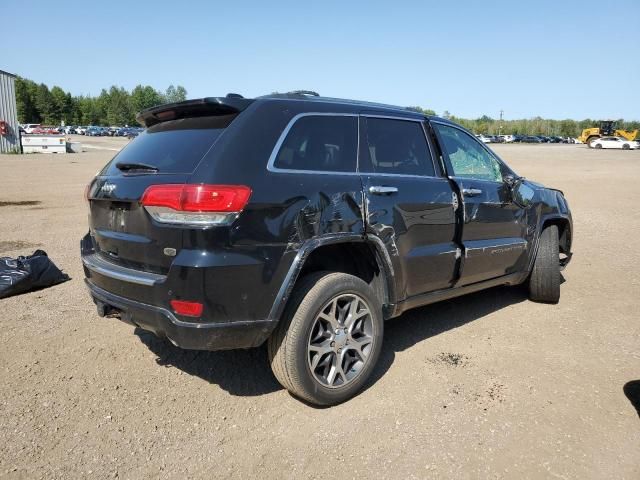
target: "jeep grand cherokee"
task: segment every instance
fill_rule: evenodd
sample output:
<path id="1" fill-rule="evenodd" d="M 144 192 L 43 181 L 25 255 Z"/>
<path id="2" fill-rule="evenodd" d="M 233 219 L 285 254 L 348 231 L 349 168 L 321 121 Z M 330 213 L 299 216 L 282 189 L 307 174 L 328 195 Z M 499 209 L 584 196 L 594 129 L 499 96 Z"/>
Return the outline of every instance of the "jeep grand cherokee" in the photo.
<path id="1" fill-rule="evenodd" d="M 211 350 L 255 347 L 266 342 L 275 377 L 293 394 L 317 405 L 336 404 L 357 394 L 369 377 L 381 352 L 384 322 L 412 308 L 498 285 L 526 284 L 531 300 L 557 303 L 560 293 L 560 270 L 571 259 L 572 219 L 563 193 L 521 178 L 470 132 L 450 121 L 387 105 L 319 97 L 307 91 L 248 99 L 235 94 L 159 106 L 141 112 L 137 118 L 147 129 L 115 156 L 88 185 L 89 231 L 80 244 L 87 285 L 100 315 L 114 316 L 165 338 L 181 348 Z"/>

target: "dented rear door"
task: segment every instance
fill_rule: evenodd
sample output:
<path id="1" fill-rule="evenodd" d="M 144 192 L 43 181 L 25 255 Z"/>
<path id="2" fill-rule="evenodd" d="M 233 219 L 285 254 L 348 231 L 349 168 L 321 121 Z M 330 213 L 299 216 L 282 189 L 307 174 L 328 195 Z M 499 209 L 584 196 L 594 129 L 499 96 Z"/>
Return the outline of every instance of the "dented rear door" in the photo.
<path id="1" fill-rule="evenodd" d="M 455 242 L 456 228 L 455 208 L 457 202 L 448 180 L 438 175 L 420 118 L 394 118 L 365 114 L 361 118 L 361 132 L 359 165 L 366 202 L 366 231 L 381 239 L 394 263 L 399 300 L 424 293 L 450 287 L 455 279 L 459 251 Z"/>

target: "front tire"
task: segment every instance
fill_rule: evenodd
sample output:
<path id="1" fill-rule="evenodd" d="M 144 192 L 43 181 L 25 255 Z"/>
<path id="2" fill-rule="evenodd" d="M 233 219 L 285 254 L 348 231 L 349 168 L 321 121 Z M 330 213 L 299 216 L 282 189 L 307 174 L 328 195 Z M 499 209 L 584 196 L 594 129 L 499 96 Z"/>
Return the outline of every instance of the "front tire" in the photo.
<path id="1" fill-rule="evenodd" d="M 601 149 L 602 147 L 602 145 L 600 144 L 596 144 L 595 147 L 597 149 Z"/>
<path id="2" fill-rule="evenodd" d="M 284 315 L 268 341 L 268 353 L 272 369 L 278 381 L 292 394 L 312 404 L 322 406 L 338 404 L 356 395 L 362 388 L 370 376 L 380 355 L 383 335 L 383 321 L 381 304 L 371 287 L 357 276 L 341 273 L 318 272 L 304 277 L 295 288 Z"/>
<path id="3" fill-rule="evenodd" d="M 539 241 L 538 251 L 536 257 L 533 268 L 528 281 L 529 297 L 532 301 L 547 303 L 558 303 L 560 296 L 560 276 L 559 251 L 558 228 L 554 225 L 550 225 L 542 231 Z"/>
<path id="4" fill-rule="evenodd" d="M 624 150 L 628 150 L 630 149 L 630 145 L 628 144 L 623 144 L 622 149 Z"/>

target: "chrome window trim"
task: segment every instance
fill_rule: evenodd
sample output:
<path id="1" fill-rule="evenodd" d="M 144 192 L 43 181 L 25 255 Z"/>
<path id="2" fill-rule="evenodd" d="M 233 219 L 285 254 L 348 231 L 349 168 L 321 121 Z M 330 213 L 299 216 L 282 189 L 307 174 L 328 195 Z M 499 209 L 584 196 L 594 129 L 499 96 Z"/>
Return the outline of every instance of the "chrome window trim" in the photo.
<path id="1" fill-rule="evenodd" d="M 274 173 L 309 174 L 332 175 L 357 176 L 365 175 L 387 177 L 414 178 L 441 179 L 447 179 L 437 174 L 438 171 L 434 163 L 435 159 L 433 149 L 425 130 L 424 124 L 426 118 L 417 118 L 387 115 L 347 113 L 325 112 L 303 112 L 292 117 L 279 137 L 269 157 L 267 165 L 267 171 Z M 355 117 L 358 119 L 357 124 L 357 148 L 356 171 L 352 172 L 313 170 L 288 169 L 276 167 L 275 163 L 278 154 L 288 134 L 295 123 L 300 119 L 309 116 L 336 116 Z M 361 133 L 359 117 L 372 118 L 377 118 L 408 121 L 420 123 L 431 157 L 431 160 L 434 167 L 434 175 L 423 175 L 401 174 L 366 172 L 360 172 L 359 168 Z"/>
<path id="2" fill-rule="evenodd" d="M 267 164 L 267 170 L 276 173 L 316 174 L 346 175 L 348 176 L 355 175 L 359 175 L 358 170 L 359 147 L 360 139 L 360 131 L 358 118 L 359 114 L 349 113 L 315 112 L 304 112 L 296 115 L 291 119 L 281 134 L 272 151 Z M 308 170 L 288 169 L 276 167 L 275 163 L 278 154 L 288 134 L 295 123 L 300 119 L 308 116 L 328 116 L 351 117 L 356 118 L 357 128 L 356 171 L 350 172 L 315 170 Z"/>
<path id="3" fill-rule="evenodd" d="M 363 113 L 359 115 L 367 118 L 376 118 L 385 119 L 398 120 L 416 122 L 422 123 L 425 119 L 410 117 L 394 116 L 390 115 L 386 115 L 371 113 Z"/>

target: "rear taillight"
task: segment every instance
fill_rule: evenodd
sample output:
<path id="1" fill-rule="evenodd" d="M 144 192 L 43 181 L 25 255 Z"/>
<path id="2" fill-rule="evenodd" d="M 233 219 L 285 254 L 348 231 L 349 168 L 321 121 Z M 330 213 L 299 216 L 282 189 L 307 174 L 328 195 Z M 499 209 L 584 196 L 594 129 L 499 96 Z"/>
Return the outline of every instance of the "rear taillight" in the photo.
<path id="1" fill-rule="evenodd" d="M 166 185 L 153 185 L 147 188 L 142 197 L 141 202 L 145 208 L 156 221 L 163 223 L 198 226 L 229 225 L 235 220 L 246 205 L 251 194 L 251 190 L 248 186 L 228 185 L 220 185 L 168 184 Z"/>
<path id="2" fill-rule="evenodd" d="M 179 300 L 171 300 L 170 302 L 171 306 L 175 313 L 183 316 L 196 317 L 200 317 L 202 313 L 203 309 L 203 304 L 198 302 L 187 301 Z"/>

